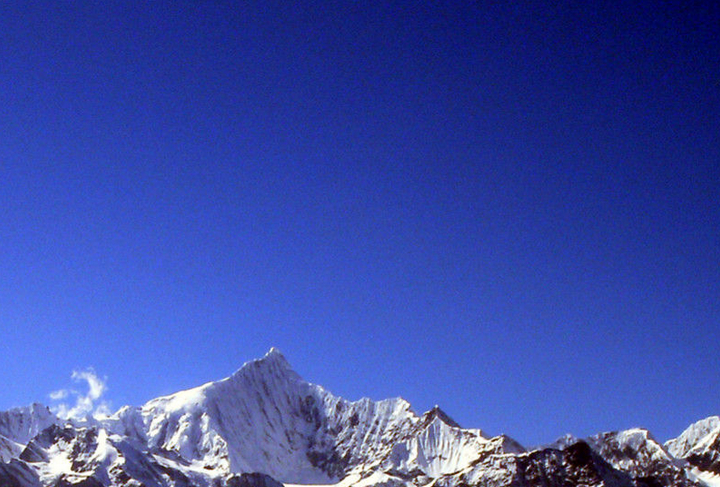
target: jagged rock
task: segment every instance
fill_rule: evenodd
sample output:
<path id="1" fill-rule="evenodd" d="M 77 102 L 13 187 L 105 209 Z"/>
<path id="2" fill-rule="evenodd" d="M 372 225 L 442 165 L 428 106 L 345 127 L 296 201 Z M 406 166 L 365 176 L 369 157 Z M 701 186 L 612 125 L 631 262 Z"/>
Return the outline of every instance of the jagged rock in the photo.
<path id="1" fill-rule="evenodd" d="M 283 484 L 275 480 L 270 476 L 260 473 L 243 473 L 243 474 L 232 476 L 227 482 L 227 487 L 284 487 Z"/>
<path id="2" fill-rule="evenodd" d="M 284 484 L 336 484 L 340 487 L 577 487 L 701 487 L 702 477 L 720 471 L 720 419 L 714 417 L 697 423 L 663 447 L 644 429 L 599 434 L 581 441 L 568 436 L 550 446 L 529 451 L 507 436 L 487 437 L 480 429 L 464 429 L 438 407 L 418 416 L 404 399 L 348 401 L 301 379 L 275 348 L 261 359 L 249 362 L 229 378 L 153 400 L 140 407 L 124 407 L 109 418 L 64 422 L 40 404 L 0 413 L 0 461 L 0 487 L 279 487 Z"/>
<path id="3" fill-rule="evenodd" d="M 104 487 L 102 483 L 97 479 L 93 477 L 89 477 L 75 482 L 71 482 L 63 478 L 59 479 L 54 485 L 54 487 Z"/>

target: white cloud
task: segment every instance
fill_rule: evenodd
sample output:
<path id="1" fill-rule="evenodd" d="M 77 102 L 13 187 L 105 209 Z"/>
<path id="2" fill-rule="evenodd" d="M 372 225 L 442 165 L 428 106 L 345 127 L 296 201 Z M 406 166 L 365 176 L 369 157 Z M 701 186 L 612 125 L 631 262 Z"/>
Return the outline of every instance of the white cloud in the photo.
<path id="1" fill-rule="evenodd" d="M 50 399 L 54 401 L 61 400 L 67 398 L 69 391 L 67 390 L 56 390 L 58 391 L 54 391 L 49 394 Z"/>
<path id="2" fill-rule="evenodd" d="M 73 371 L 71 377 L 74 382 L 80 383 L 85 382 L 88 388 L 87 394 L 83 394 L 76 390 L 70 389 L 62 389 L 51 392 L 49 396 L 52 401 L 60 401 L 74 396 L 76 404 L 72 405 L 66 402 L 62 402 L 56 405 L 51 409 L 60 417 L 66 419 L 82 419 L 89 416 L 96 417 L 103 417 L 110 414 L 110 406 L 108 402 L 100 400 L 107 389 L 106 382 L 106 378 L 100 378 L 92 368 L 83 370 L 77 370 Z"/>
<path id="3" fill-rule="evenodd" d="M 96 374 L 93 369 L 87 369 L 83 371 L 73 371 L 71 378 L 77 382 L 84 380 L 87 382 L 89 389 L 87 397 L 92 401 L 99 399 L 106 390 L 106 385 L 104 379 L 100 379 Z"/>

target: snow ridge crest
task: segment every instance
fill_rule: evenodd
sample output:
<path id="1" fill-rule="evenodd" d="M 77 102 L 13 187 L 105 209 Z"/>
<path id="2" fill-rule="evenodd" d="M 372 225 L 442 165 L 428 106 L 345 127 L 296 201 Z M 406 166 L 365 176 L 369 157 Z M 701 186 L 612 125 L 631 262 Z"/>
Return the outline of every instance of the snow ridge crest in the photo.
<path id="1" fill-rule="evenodd" d="M 403 398 L 375 401 L 365 398 L 351 402 L 300 378 L 279 350 L 272 347 L 263 357 L 247 362 L 228 378 L 152 400 L 139 407 L 125 407 L 109 417 L 65 422 L 40 405 L 0 412 L 0 486 L 51 487 L 79 485 L 98 487 L 280 487 L 279 483 L 368 487 L 448 487 L 477 486 L 508 487 L 514 485 L 636 487 L 651 485 L 666 487 L 715 487 L 720 485 L 720 420 L 716 415 L 694 424 L 675 439 L 661 446 L 647 430 L 638 429 L 600 434 L 583 440 L 568 435 L 555 445 L 528 450 L 508 436 L 487 437 L 480 429 L 464 429 L 437 406 L 419 416 Z"/>

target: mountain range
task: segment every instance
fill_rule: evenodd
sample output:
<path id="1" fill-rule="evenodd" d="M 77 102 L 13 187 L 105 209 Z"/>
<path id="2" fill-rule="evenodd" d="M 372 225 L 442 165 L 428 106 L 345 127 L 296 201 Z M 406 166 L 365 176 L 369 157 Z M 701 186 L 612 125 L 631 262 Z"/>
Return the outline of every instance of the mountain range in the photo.
<path id="1" fill-rule="evenodd" d="M 140 407 L 125 407 L 103 418 L 63 419 L 41 404 L 0 412 L 0 487 L 266 487 L 294 486 L 422 487 L 518 486 L 568 487 L 573 486 L 646 487 L 669 486 L 720 487 L 720 418 L 713 416 L 689 426 L 680 436 L 661 445 L 645 428 L 608 432 L 582 439 L 566 436 L 546 446 L 528 449 L 506 435 L 490 437 L 480 430 L 462 428 L 438 407 L 418 415 L 404 399 L 348 401 L 300 378 L 277 349 L 272 349 L 263 357 L 245 364 L 229 378 L 149 401 Z"/>

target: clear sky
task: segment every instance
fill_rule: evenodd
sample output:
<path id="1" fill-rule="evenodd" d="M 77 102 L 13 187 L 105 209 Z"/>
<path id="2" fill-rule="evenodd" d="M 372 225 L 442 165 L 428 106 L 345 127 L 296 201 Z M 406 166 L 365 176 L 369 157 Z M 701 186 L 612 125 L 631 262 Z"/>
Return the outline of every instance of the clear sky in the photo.
<path id="1" fill-rule="evenodd" d="M 580 436 L 635 426 L 649 427 L 662 440 L 720 409 L 720 15 L 717 2 L 226 2 L 222 1 L 124 2 L 2 2 L 0 17 L 0 409 L 42 401 L 90 367 L 108 380 L 105 398 L 118 408 L 226 376 L 276 345 L 302 376 L 350 399 L 404 396 L 421 412 L 437 403 L 461 424 L 510 435 L 527 445 L 549 441 L 568 431 Z"/>

